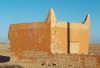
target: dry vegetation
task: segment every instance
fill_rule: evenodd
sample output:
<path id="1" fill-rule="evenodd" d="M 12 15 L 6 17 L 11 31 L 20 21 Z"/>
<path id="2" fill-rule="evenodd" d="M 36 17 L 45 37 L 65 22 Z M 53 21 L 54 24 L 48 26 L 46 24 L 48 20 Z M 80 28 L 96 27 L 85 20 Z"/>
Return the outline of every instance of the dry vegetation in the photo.
<path id="1" fill-rule="evenodd" d="M 9 45 L 0 45 L 0 55 L 9 56 L 11 57 L 11 60 L 8 62 L 4 63 L 0 63 L 0 68 L 100 68 L 100 46 L 90 46 L 89 51 L 89 55 L 59 55 L 49 56 L 45 53 L 35 53 L 37 52 L 31 54 L 33 55 L 30 56 L 35 56 L 36 58 L 31 59 L 26 57 L 26 59 L 17 60 L 17 58 L 11 56 L 10 47 Z M 28 53 L 27 55 L 29 56 Z"/>

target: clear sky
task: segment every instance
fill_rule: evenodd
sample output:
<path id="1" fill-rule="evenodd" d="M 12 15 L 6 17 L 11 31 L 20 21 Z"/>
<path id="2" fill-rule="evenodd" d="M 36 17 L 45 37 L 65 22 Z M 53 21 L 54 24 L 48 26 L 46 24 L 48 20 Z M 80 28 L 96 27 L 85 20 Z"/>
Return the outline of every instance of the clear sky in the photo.
<path id="1" fill-rule="evenodd" d="M 3 42 L 8 41 L 8 32 L 10 24 L 15 24 L 21 22 L 35 22 L 42 21 L 46 18 L 49 8 L 53 8 L 55 12 L 57 20 L 59 21 L 74 22 L 83 22 L 83 19 L 84 21 L 86 15 L 89 14 L 90 14 L 91 18 L 91 21 L 90 40 L 91 43 L 99 43 L 100 41 L 100 0 L 0 0 L 0 42 Z"/>

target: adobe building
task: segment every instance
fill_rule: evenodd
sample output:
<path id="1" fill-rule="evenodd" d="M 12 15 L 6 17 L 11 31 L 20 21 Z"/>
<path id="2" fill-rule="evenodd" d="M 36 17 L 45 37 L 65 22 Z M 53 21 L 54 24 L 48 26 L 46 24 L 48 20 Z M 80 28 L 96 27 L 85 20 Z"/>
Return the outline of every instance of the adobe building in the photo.
<path id="1" fill-rule="evenodd" d="M 25 51 L 41 51 L 46 52 L 52 54 L 88 54 L 89 41 L 90 21 L 90 17 L 91 16 L 87 15 L 85 21 L 81 23 L 82 22 L 58 22 L 56 19 L 53 9 L 50 9 L 47 17 L 45 21 L 43 22 L 30 22 L 15 24 L 11 24 L 10 27 L 8 36 L 9 38 L 12 52 L 17 53 L 15 54 L 20 53 L 21 53 Z"/>

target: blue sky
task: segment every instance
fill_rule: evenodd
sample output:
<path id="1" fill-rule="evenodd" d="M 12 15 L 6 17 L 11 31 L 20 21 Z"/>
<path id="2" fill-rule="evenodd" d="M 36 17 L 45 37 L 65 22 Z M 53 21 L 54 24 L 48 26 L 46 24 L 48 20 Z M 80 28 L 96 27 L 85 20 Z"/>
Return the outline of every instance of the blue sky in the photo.
<path id="1" fill-rule="evenodd" d="M 86 18 L 84 17 L 88 14 L 90 14 L 91 18 L 91 21 L 90 40 L 91 43 L 99 43 L 100 41 L 100 0 L 0 0 L 0 42 L 3 42 L 8 41 L 8 32 L 10 24 L 16 24 L 20 22 L 34 22 L 43 21 L 46 17 L 49 9 L 52 8 L 54 9 L 56 16 L 56 17 L 58 21 L 75 22 L 81 22 Z"/>

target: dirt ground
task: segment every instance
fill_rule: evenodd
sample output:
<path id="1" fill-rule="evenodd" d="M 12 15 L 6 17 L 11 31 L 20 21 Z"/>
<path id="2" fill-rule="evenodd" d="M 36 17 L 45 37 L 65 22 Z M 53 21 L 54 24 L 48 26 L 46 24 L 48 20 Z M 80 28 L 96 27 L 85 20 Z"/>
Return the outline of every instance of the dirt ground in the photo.
<path id="1" fill-rule="evenodd" d="M 100 68 L 100 46 L 96 45 L 95 46 L 93 45 L 92 44 L 89 48 L 89 55 L 62 55 L 64 54 L 60 55 L 56 54 L 57 55 L 51 56 L 47 55 L 46 53 L 41 53 L 43 52 L 38 53 L 38 54 L 33 52 L 31 56 L 35 56 L 38 58 L 33 58 L 29 59 L 29 58 L 18 60 L 16 57 L 12 56 L 12 54 L 10 50 L 10 45 L 8 44 L 1 44 L 0 47 L 0 55 L 5 56 L 10 56 L 11 58 L 9 62 L 1 63 L 0 64 L 0 68 Z M 28 53 L 27 56 L 29 56 Z"/>

